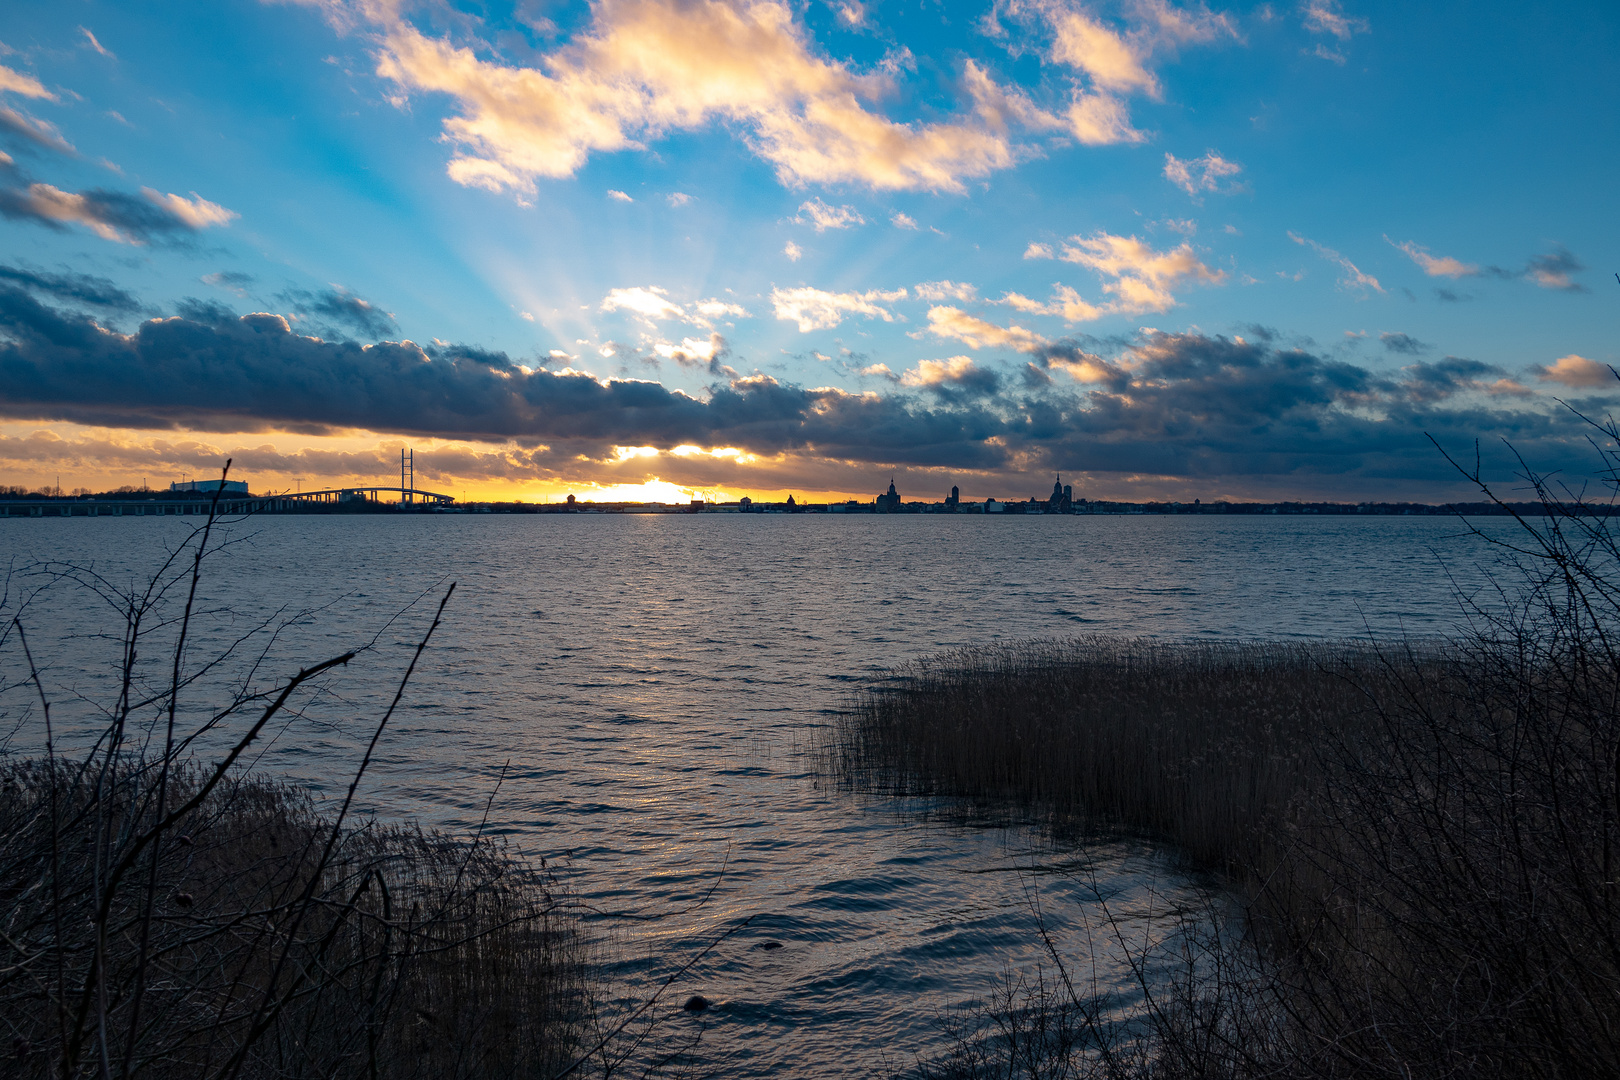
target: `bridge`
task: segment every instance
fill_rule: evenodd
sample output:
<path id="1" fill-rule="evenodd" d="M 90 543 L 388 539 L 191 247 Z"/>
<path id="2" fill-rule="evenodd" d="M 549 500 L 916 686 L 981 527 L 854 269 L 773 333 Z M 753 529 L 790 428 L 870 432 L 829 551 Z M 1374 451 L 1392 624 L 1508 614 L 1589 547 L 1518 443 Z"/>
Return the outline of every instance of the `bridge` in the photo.
<path id="1" fill-rule="evenodd" d="M 247 514 L 308 511 L 324 504 L 334 505 L 362 500 L 381 504 L 383 494 L 395 495 L 400 508 L 417 504 L 439 508 L 452 506 L 454 496 L 407 487 L 372 487 L 368 486 L 255 496 L 230 493 L 221 494 L 216 505 L 213 496 L 201 493 L 191 498 L 131 499 L 103 498 L 80 499 L 46 498 L 0 500 L 0 517 L 117 516 L 184 516 L 207 515 L 212 507 L 221 515 L 233 516 Z"/>
<path id="2" fill-rule="evenodd" d="M 386 493 L 399 496 L 396 501 L 405 504 L 420 502 L 448 506 L 454 502 L 454 496 L 407 487 L 390 487 L 365 486 L 335 489 L 325 489 L 306 492 L 285 493 L 266 497 L 278 501 L 343 502 L 363 497 L 374 502 L 380 502 L 382 494 Z"/>

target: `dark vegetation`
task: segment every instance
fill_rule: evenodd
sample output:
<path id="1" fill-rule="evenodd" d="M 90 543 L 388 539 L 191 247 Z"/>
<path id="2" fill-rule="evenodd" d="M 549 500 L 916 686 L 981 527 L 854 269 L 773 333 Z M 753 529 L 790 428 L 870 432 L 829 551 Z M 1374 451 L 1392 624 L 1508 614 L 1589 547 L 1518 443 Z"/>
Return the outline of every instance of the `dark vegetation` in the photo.
<path id="1" fill-rule="evenodd" d="M 4 914 L 0 1012 L 6 1020 L 8 1076 L 299 1077 L 549 1077 L 565 1068 L 576 1045 L 585 989 L 581 948 L 543 880 L 488 841 L 456 840 L 407 827 L 343 826 L 286 784 L 180 766 L 161 779 L 159 768 L 63 760 L 13 763 L 0 772 L 0 911 Z"/>
<path id="2" fill-rule="evenodd" d="M 0 1076 L 233 1080 L 237 1078 L 529 1078 L 611 1074 L 657 1051 L 655 994 L 616 1021 L 604 1018 L 576 907 L 548 874 L 486 836 L 456 837 L 361 817 L 355 796 L 455 589 L 451 584 L 430 620 L 411 604 L 368 641 L 287 674 L 274 649 L 285 629 L 317 613 L 285 610 L 257 619 L 206 603 L 198 591 L 204 564 L 222 544 L 212 514 L 144 585 L 121 587 L 90 566 L 52 564 L 12 570 L 0 602 L 0 771 Z M 341 797 L 320 803 L 292 784 L 247 769 L 267 741 L 297 737 L 367 699 L 378 703 L 360 738 L 367 748 Z M 29 629 L 71 603 L 107 606 L 117 623 L 89 634 L 115 652 L 103 702 L 44 677 L 50 669 Z M 383 635 L 416 638 L 398 653 L 391 685 L 375 685 Z M 43 751 L 24 756 L 9 748 L 20 733 Z M 351 665 L 361 669 L 359 688 L 332 681 Z"/>
<path id="3" fill-rule="evenodd" d="M 938 1077 L 1583 1077 L 1620 1075 L 1620 541 L 1581 494 L 1527 472 L 1545 512 L 1495 549 L 1506 558 L 1492 602 L 1463 603 L 1472 625 L 1454 640 L 1434 643 L 1182 644 L 1098 638 L 961 651 L 910 666 L 891 685 L 864 693 L 843 721 L 835 753 L 842 778 L 865 789 L 956 795 L 1021 805 L 1065 827 L 1143 829 L 1217 874 L 1238 905 L 1186 915 L 1155 957 L 1135 953 L 1136 1004 L 1074 982 L 1053 948 L 1054 973 L 1006 985 L 978 1015 L 957 1021 L 955 1052 L 922 1070 Z M 1605 480 L 1613 488 L 1617 431 L 1598 428 Z"/>

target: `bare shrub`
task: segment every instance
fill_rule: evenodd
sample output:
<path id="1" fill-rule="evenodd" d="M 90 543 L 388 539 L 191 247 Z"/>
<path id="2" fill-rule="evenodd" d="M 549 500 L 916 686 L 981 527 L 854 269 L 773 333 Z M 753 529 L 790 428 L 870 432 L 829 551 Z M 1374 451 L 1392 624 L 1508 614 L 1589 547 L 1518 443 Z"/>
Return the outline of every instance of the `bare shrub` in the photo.
<path id="1" fill-rule="evenodd" d="M 252 750 L 280 725 L 295 724 L 331 677 L 373 647 L 366 642 L 282 678 L 267 676 L 279 629 L 307 613 L 256 621 L 236 633 L 230 612 L 217 612 L 210 654 L 196 657 L 203 561 L 218 548 L 213 512 L 144 584 L 122 589 L 88 566 L 49 565 L 34 570 L 47 588 L 68 587 L 109 608 L 122 625 L 102 638 L 116 644 L 112 702 L 79 705 L 101 721 L 71 756 L 60 752 L 52 701 L 25 627 L 42 592 L 7 588 L 0 645 L 15 676 L 0 680 L 0 703 L 11 729 L 42 733 L 44 752 L 32 758 L 0 757 L 0 1053 L 6 1076 L 127 1078 L 548 1077 L 579 1069 L 590 989 L 577 922 L 548 877 L 481 835 L 466 839 L 350 818 L 355 795 L 455 587 L 446 591 L 378 720 L 343 798 L 324 808 L 293 786 L 247 773 Z"/>

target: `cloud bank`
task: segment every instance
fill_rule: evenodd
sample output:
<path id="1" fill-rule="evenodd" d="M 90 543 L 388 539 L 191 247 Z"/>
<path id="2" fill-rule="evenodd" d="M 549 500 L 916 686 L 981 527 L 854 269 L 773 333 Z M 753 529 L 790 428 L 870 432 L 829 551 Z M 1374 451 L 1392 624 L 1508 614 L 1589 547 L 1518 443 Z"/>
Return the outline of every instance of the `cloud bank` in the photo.
<path id="1" fill-rule="evenodd" d="M 1445 478 L 1425 433 L 1449 445 L 1501 435 L 1550 468 L 1580 452 L 1580 425 L 1500 368 L 1461 358 L 1415 362 L 1390 374 L 1280 343 L 1263 330 L 1251 338 L 1144 332 L 1104 359 L 1065 342 L 1029 343 L 1023 379 L 964 355 L 916 362 L 888 394 L 804 387 L 714 366 L 719 380 L 697 397 L 650 382 L 520 365 L 505 355 L 461 346 L 326 341 L 296 333 L 284 317 L 263 312 L 239 316 L 208 307 L 142 323 L 128 335 L 42 300 L 87 291 L 116 307 L 124 302 L 89 280 L 0 278 L 0 415 L 19 420 L 61 420 L 121 429 L 396 433 L 546 448 L 547 460 L 618 460 L 617 446 L 673 454 L 678 447 L 726 448 L 772 460 L 894 466 L 997 473 L 1054 467 L 1079 472 L 1323 485 L 1373 491 L 1379 483 Z M 1596 364 L 1572 355 L 1542 370 L 1542 380 L 1602 392 Z M 715 364 L 728 347 L 718 335 L 669 346 L 669 359 L 692 366 Z M 1046 371 L 1067 371 L 1090 382 L 1053 381 Z M 956 328 L 967 334 L 989 332 L 965 322 Z"/>

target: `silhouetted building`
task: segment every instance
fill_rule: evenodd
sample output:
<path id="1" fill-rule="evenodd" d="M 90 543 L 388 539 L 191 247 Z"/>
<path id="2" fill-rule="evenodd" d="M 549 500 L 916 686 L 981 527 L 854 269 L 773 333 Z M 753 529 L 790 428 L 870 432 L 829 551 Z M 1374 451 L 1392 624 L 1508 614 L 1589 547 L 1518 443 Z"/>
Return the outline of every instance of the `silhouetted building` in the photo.
<path id="1" fill-rule="evenodd" d="M 214 480 L 178 482 L 171 483 L 170 488 L 171 493 L 188 493 L 211 494 L 218 492 L 226 494 L 240 494 L 245 495 L 249 493 L 249 487 L 246 482 L 212 479 Z"/>
<path id="2" fill-rule="evenodd" d="M 1046 512 L 1055 513 L 1068 512 L 1072 506 L 1072 486 L 1064 486 L 1061 482 L 1061 475 L 1056 475 L 1052 493 L 1047 501 Z"/>
<path id="3" fill-rule="evenodd" d="M 876 497 L 876 508 L 879 513 L 892 513 L 899 510 L 901 503 L 901 498 L 897 491 L 892 477 L 887 493 Z"/>
<path id="4" fill-rule="evenodd" d="M 953 511 L 957 509 L 960 503 L 959 490 L 954 484 L 945 502 L 946 507 Z"/>

